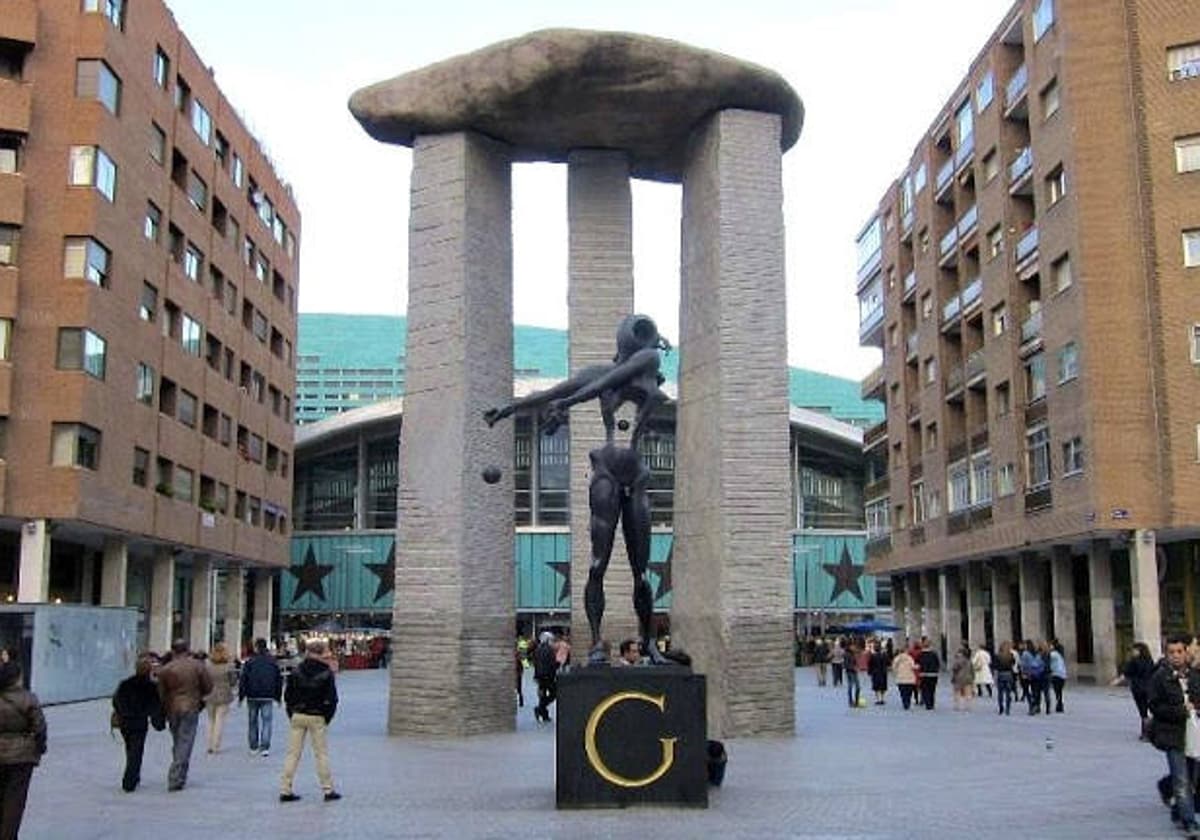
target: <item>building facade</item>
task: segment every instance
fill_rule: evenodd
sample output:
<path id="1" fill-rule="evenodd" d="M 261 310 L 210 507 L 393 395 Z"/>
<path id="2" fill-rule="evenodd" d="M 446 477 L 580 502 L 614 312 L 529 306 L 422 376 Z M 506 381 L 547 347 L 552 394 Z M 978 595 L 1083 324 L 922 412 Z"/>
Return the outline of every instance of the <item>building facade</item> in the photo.
<path id="1" fill-rule="evenodd" d="M 291 192 L 160 0 L 10 0 L 0 18 L 0 591 L 7 600 L 140 606 L 142 642 L 160 650 L 178 635 L 202 649 L 218 638 L 241 642 L 251 614 L 256 631 L 267 632 L 272 607 L 270 570 L 286 564 L 291 515 L 292 404 L 300 216 Z"/>
<path id="2" fill-rule="evenodd" d="M 1196 572 L 1200 559 L 1200 393 L 1195 386 L 1200 354 L 1200 312 L 1192 286 L 1200 276 L 1200 24 L 1189 0 L 1140 0 L 1116 5 L 1067 0 L 1021 0 L 1007 13 L 917 147 L 907 168 L 888 189 L 857 240 L 861 343 L 883 349 L 883 364 L 863 382 L 863 394 L 886 405 L 886 419 L 864 435 L 869 475 L 866 501 L 871 572 L 891 575 L 897 610 L 909 633 L 941 637 L 946 645 L 1056 636 L 1079 671 L 1105 680 L 1135 638 L 1157 648 L 1163 632 L 1196 628 Z"/>

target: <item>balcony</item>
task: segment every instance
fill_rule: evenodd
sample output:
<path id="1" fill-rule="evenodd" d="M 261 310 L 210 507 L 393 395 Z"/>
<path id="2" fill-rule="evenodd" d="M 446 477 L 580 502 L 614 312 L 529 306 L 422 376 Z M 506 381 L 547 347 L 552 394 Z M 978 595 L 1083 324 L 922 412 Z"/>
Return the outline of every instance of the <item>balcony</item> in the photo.
<path id="1" fill-rule="evenodd" d="M 970 134 L 961 140 L 958 149 L 956 149 L 954 157 L 954 169 L 956 173 L 959 172 L 972 162 L 975 147 L 973 134 Z"/>
<path id="2" fill-rule="evenodd" d="M 965 318 L 969 314 L 978 309 L 981 300 L 982 288 L 982 277 L 976 277 L 964 288 L 961 294 L 961 307 Z"/>
<path id="3" fill-rule="evenodd" d="M 921 413 L 920 404 L 919 400 L 911 400 L 907 406 L 907 419 L 910 425 L 916 421 L 919 421 Z"/>
<path id="4" fill-rule="evenodd" d="M 969 355 L 965 364 L 965 379 L 968 386 L 973 387 L 977 385 L 982 385 L 986 380 L 986 359 L 983 347 L 981 347 Z"/>
<path id="5" fill-rule="evenodd" d="M 1030 147 L 1024 147 L 1009 166 L 1009 191 L 1011 195 L 1032 195 L 1032 179 L 1033 155 Z"/>
<path id="6" fill-rule="evenodd" d="M 914 525 L 909 529 L 910 545 L 915 546 L 924 544 L 926 538 L 924 525 Z"/>
<path id="7" fill-rule="evenodd" d="M 943 381 L 944 396 L 947 402 L 954 402 L 961 401 L 963 396 L 964 382 L 964 369 L 960 366 L 955 366 L 946 370 Z"/>
<path id="8" fill-rule="evenodd" d="M 891 532 L 887 531 L 875 536 L 869 534 L 866 542 L 865 549 L 868 557 L 872 557 L 890 553 L 892 545 Z"/>
<path id="9" fill-rule="evenodd" d="M 30 124 L 32 84 L 0 78 L 0 130 L 28 135 Z"/>
<path id="10" fill-rule="evenodd" d="M 869 311 L 860 321 L 860 344 L 866 346 L 882 346 L 882 325 L 884 318 L 884 306 L 880 304 Z"/>
<path id="11" fill-rule="evenodd" d="M 859 268 L 857 274 L 857 291 L 861 291 L 878 272 L 881 263 L 882 255 L 882 249 L 878 249 L 869 257 L 864 262 Z"/>
<path id="12" fill-rule="evenodd" d="M 868 452 L 877 446 L 887 441 L 887 425 L 886 420 L 869 427 L 864 433 L 863 440 L 863 451 Z"/>
<path id="13" fill-rule="evenodd" d="M 918 353 L 919 335 L 916 331 L 906 336 L 905 348 L 906 346 L 906 360 L 910 360 L 915 359 Z"/>
<path id="14" fill-rule="evenodd" d="M 1039 487 L 1027 490 L 1025 496 L 1025 511 L 1028 513 L 1051 507 L 1052 503 L 1051 487 L 1047 484 Z"/>
<path id="15" fill-rule="evenodd" d="M 971 452 L 976 454 L 988 448 L 989 442 L 989 435 L 987 423 L 985 422 L 972 427 L 970 438 L 970 444 Z"/>
<path id="16" fill-rule="evenodd" d="M 1032 263 L 1036 262 L 1038 251 L 1039 229 L 1035 226 L 1031 226 L 1021 237 L 1018 241 L 1015 253 L 1015 269 L 1019 274 Z"/>
<path id="17" fill-rule="evenodd" d="M 907 302 L 912 299 L 915 293 L 917 282 L 915 271 L 910 271 L 908 275 L 904 278 L 903 287 L 902 301 Z"/>
<path id="18" fill-rule="evenodd" d="M 958 320 L 961 314 L 962 305 L 960 296 L 956 294 L 949 298 L 943 305 L 941 315 L 941 321 L 942 329 L 944 330 Z"/>
<path id="19" fill-rule="evenodd" d="M 876 399 L 881 400 L 884 398 L 885 380 L 884 367 L 880 365 L 864 378 L 861 383 L 861 395 L 862 399 Z"/>
<path id="20" fill-rule="evenodd" d="M 956 226 L 959 240 L 965 239 L 974 232 L 977 226 L 978 217 L 977 206 L 973 205 L 960 216 Z"/>
<path id="21" fill-rule="evenodd" d="M 955 169 L 954 163 L 954 159 L 950 158 L 941 166 L 936 176 L 935 185 L 935 200 L 940 202 L 948 196 L 948 188 L 952 182 Z"/>
<path id="22" fill-rule="evenodd" d="M 901 240 L 906 242 L 911 235 L 915 216 L 913 208 L 911 207 L 902 214 L 901 223 Z"/>
<path id="23" fill-rule="evenodd" d="M 939 244 L 939 261 L 947 261 L 952 265 L 956 257 L 955 251 L 958 241 L 958 233 L 957 226 L 953 226 L 942 238 Z"/>
<path id="24" fill-rule="evenodd" d="M 1010 79 L 1006 86 L 1005 95 L 1005 117 L 1026 119 L 1028 115 L 1027 99 L 1028 83 L 1028 67 L 1022 64 Z"/>
<path id="25" fill-rule="evenodd" d="M 890 489 L 890 481 L 886 475 L 874 481 L 868 482 L 864 485 L 863 498 L 871 502 L 881 499 L 887 500 Z M 881 529 L 886 533 L 887 528 Z"/>
<path id="26" fill-rule="evenodd" d="M 1019 353 L 1022 357 L 1029 355 L 1042 347 L 1042 338 L 1043 316 L 1042 309 L 1032 313 L 1021 325 L 1021 342 Z"/>

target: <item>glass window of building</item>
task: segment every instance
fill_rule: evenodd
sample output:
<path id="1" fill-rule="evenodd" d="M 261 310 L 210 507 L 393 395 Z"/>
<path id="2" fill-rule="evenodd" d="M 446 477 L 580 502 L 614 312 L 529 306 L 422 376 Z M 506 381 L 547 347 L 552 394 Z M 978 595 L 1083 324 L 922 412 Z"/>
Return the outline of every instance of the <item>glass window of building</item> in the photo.
<path id="1" fill-rule="evenodd" d="M 89 237 L 68 237 L 64 243 L 64 277 L 68 279 L 83 279 L 97 286 L 107 287 L 109 280 L 109 269 L 111 253 L 106 247 L 96 240 Z"/>
<path id="2" fill-rule="evenodd" d="M 1200 171 L 1200 135 L 1190 135 L 1192 136 L 1178 138 L 1174 142 L 1177 172 L 1182 173 Z"/>
<path id="3" fill-rule="evenodd" d="M 132 483 L 137 486 L 142 487 L 146 487 L 148 480 L 148 473 L 150 452 L 139 447 L 135 447 L 133 453 L 132 476 Z"/>
<path id="4" fill-rule="evenodd" d="M 154 368 L 144 363 L 138 362 L 136 370 L 135 393 L 135 399 L 139 402 L 149 405 L 153 405 L 155 394 L 155 387 L 156 377 Z"/>
<path id="5" fill-rule="evenodd" d="M 950 465 L 947 471 L 947 490 L 948 512 L 953 513 L 966 509 L 971 506 L 970 489 L 970 476 L 968 463 L 964 460 Z"/>
<path id="6" fill-rule="evenodd" d="M 149 152 L 152 159 L 162 166 L 165 162 L 166 136 L 164 131 L 156 124 L 151 122 L 150 126 L 149 143 Z"/>
<path id="7" fill-rule="evenodd" d="M 20 227 L 15 225 L 0 224 L 0 265 L 15 265 L 18 257 L 20 234 Z"/>
<path id="8" fill-rule="evenodd" d="M 82 11 L 89 13 L 101 13 L 118 29 L 124 29 L 125 5 L 125 0 L 83 0 Z"/>
<path id="9" fill-rule="evenodd" d="M 98 379 L 104 379 L 105 372 L 106 340 L 90 330 L 81 328 L 59 328 L 58 333 L 56 367 L 61 370 L 81 370 Z"/>
<path id="10" fill-rule="evenodd" d="M 863 493 L 863 475 L 856 463 L 846 452 L 812 443 L 804 443 L 794 440 L 799 466 L 798 471 L 800 503 L 796 526 L 806 529 L 856 529 L 861 527 L 865 513 Z"/>
<path id="11" fill-rule="evenodd" d="M 913 177 L 913 184 L 914 192 L 919 195 L 926 185 L 927 181 L 927 171 L 925 163 L 921 163 L 915 171 Z"/>
<path id="12" fill-rule="evenodd" d="M 1192 324 L 1190 331 L 1190 358 L 1193 363 L 1200 363 L 1200 324 Z"/>
<path id="13" fill-rule="evenodd" d="M 1079 365 L 1078 346 L 1074 341 L 1066 343 L 1059 352 L 1058 363 L 1058 380 L 1060 384 L 1076 379 L 1079 373 Z"/>
<path id="14" fill-rule="evenodd" d="M 171 486 L 173 498 L 186 502 L 192 502 L 194 495 L 194 474 L 192 470 L 176 464 L 172 474 Z"/>
<path id="15" fill-rule="evenodd" d="M 1084 469 L 1084 457 L 1082 437 L 1076 436 L 1062 443 L 1063 475 L 1067 476 L 1082 473 Z"/>
<path id="16" fill-rule="evenodd" d="M 1010 412 L 1011 408 L 1010 387 L 1008 382 L 1004 382 L 997 385 L 994 390 L 995 413 L 997 417 L 1001 417 L 1005 416 Z"/>
<path id="17" fill-rule="evenodd" d="M 76 97 L 83 99 L 94 99 L 101 102 L 112 114 L 117 115 L 119 111 L 121 88 L 120 80 L 105 61 L 97 59 L 79 59 L 76 63 Z"/>
<path id="18" fill-rule="evenodd" d="M 1043 119 L 1048 119 L 1058 112 L 1060 105 L 1060 96 L 1059 87 L 1056 80 L 1052 79 L 1042 90 L 1040 94 L 1040 99 Z"/>
<path id="19" fill-rule="evenodd" d="M 69 185 L 74 186 L 82 186 L 95 187 L 110 203 L 115 200 L 117 169 L 111 158 L 99 146 L 71 146 L 69 152 Z"/>
<path id="20" fill-rule="evenodd" d="M 986 450 L 971 455 L 970 462 L 971 473 L 970 488 L 970 497 L 972 505 L 987 505 L 992 501 L 992 485 L 990 452 Z"/>
<path id="21" fill-rule="evenodd" d="M 158 299 L 158 289 L 148 282 L 144 281 L 139 303 L 138 313 L 139 319 L 149 322 L 153 322 L 156 318 Z"/>
<path id="22" fill-rule="evenodd" d="M 1044 353 L 1040 352 L 1030 357 L 1024 367 L 1027 402 L 1031 404 L 1045 397 L 1046 392 L 1045 371 L 1045 360 Z"/>
<path id="23" fill-rule="evenodd" d="M 93 427 L 79 423 L 52 423 L 51 464 L 55 466 L 71 466 L 94 470 L 98 469 L 100 454 L 101 432 Z"/>
<path id="24" fill-rule="evenodd" d="M 399 434 L 373 441 L 367 445 L 367 506 L 365 527 L 372 529 L 394 529 L 397 525 L 397 501 L 399 468 Z M 284 460 L 280 457 L 279 465 L 282 475 Z"/>
<path id="25" fill-rule="evenodd" d="M 537 439 L 538 453 L 538 491 L 536 524 L 547 525 L 565 525 L 569 523 L 569 427 L 564 423 L 551 435 L 539 434 Z"/>
<path id="26" fill-rule="evenodd" d="M 999 163 L 999 155 L 994 147 L 984 155 L 982 160 L 985 182 L 991 181 L 998 175 L 1000 170 Z M 989 241 L 992 235 L 989 232 Z M 995 256 L 994 250 L 991 255 Z"/>
<path id="27" fill-rule="evenodd" d="M 201 275 L 204 261 L 204 255 L 195 244 L 188 242 L 185 249 L 182 263 L 185 276 L 194 282 L 198 282 Z"/>
<path id="28" fill-rule="evenodd" d="M 185 389 L 180 389 L 179 396 L 177 403 L 177 410 L 176 417 L 180 422 L 189 427 L 194 428 L 196 424 L 198 402 L 196 396 Z"/>
<path id="29" fill-rule="evenodd" d="M 924 483 L 922 479 L 911 483 L 911 510 L 912 512 L 911 521 L 913 525 L 918 525 L 924 522 L 926 518 L 926 497 Z"/>
<path id="30" fill-rule="evenodd" d="M 11 342 L 14 322 L 12 318 L 0 318 L 0 361 L 7 361 L 11 360 Z"/>
<path id="31" fill-rule="evenodd" d="M 241 188 L 244 180 L 244 165 L 242 159 L 235 153 L 232 158 L 231 175 L 231 179 L 236 187 Z"/>
<path id="32" fill-rule="evenodd" d="M 1072 270 L 1069 255 L 1064 254 L 1053 262 L 1051 266 L 1051 275 L 1055 293 L 1060 292 L 1071 286 L 1073 281 Z"/>
<path id="33" fill-rule="evenodd" d="M 527 414 L 518 414 L 514 420 L 514 520 L 516 526 L 527 526 L 533 524 L 532 515 L 532 507 L 533 441 L 532 432 L 533 424 L 531 416 Z"/>
<path id="34" fill-rule="evenodd" d="M 200 357 L 203 340 L 203 327 L 201 323 L 185 313 L 182 317 L 181 332 L 181 345 L 186 354 Z"/>
<path id="35" fill-rule="evenodd" d="M 1046 196 L 1048 205 L 1054 205 L 1064 197 L 1067 193 L 1067 182 L 1064 169 L 1060 164 L 1053 169 L 1046 177 L 1045 181 L 1046 185 Z"/>
<path id="36" fill-rule="evenodd" d="M 1196 267 L 1200 266 L 1200 229 L 1189 230 L 1184 231 L 1182 235 L 1183 242 L 1184 262 L 1185 267 Z"/>
<path id="37" fill-rule="evenodd" d="M 981 112 L 987 108 L 994 98 L 994 76 L 993 72 L 989 70 L 980 80 L 976 86 L 975 95 L 976 107 L 977 111 Z"/>
<path id="38" fill-rule="evenodd" d="M 1200 78 L 1200 42 L 1192 42 L 1167 49 L 1167 64 L 1168 78 L 1172 81 L 1179 81 Z"/>
<path id="39" fill-rule="evenodd" d="M 0 131 L 0 174 L 11 174 L 20 173 L 22 166 L 22 153 L 24 140 L 23 135 L 11 132 Z"/>
<path id="40" fill-rule="evenodd" d="M 1050 461 L 1050 437 L 1048 428 L 1044 423 L 1026 431 L 1026 471 L 1028 478 L 1027 489 L 1031 491 L 1039 489 L 1049 484 L 1051 476 Z"/>
<path id="41" fill-rule="evenodd" d="M 191 124 L 195 133 L 206 146 L 210 145 L 212 130 L 212 122 L 210 114 L 198 99 L 193 99 L 191 106 Z"/>
<path id="42" fill-rule="evenodd" d="M 1007 463 L 1000 466 L 997 476 L 997 495 L 1002 498 L 1014 494 L 1016 483 L 1015 476 L 1015 465 L 1011 463 Z"/>
<path id="43" fill-rule="evenodd" d="M 152 70 L 152 77 L 155 85 L 161 89 L 165 90 L 167 86 L 170 72 L 170 59 L 160 45 L 156 49 L 153 61 Z"/>
<path id="44" fill-rule="evenodd" d="M 198 211 L 204 212 L 207 206 L 208 194 L 207 186 L 203 179 L 193 170 L 189 169 L 187 177 L 186 190 L 189 201 Z"/>
<path id="45" fill-rule="evenodd" d="M 158 243 L 161 232 L 161 226 L 162 214 L 160 209 L 152 202 L 147 202 L 147 206 L 144 224 L 144 237 L 151 242 Z"/>
<path id="46" fill-rule="evenodd" d="M 1035 6 L 1033 18 L 1033 30 L 1035 42 L 1041 39 L 1053 24 L 1055 19 L 1054 0 L 1037 0 L 1037 5 Z"/>
<path id="47" fill-rule="evenodd" d="M 343 530 L 355 527 L 356 488 L 357 484 L 357 450 L 355 446 L 305 459 L 295 470 L 295 527 L 300 530 Z"/>

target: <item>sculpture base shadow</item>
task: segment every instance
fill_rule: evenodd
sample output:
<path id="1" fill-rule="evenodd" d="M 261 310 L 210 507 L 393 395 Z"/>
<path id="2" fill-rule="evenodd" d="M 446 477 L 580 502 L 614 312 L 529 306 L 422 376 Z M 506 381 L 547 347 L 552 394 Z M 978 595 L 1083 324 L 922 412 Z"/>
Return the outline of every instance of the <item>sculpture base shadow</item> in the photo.
<path id="1" fill-rule="evenodd" d="M 558 676 L 556 747 L 556 802 L 558 809 L 619 808 L 642 804 L 705 808 L 708 804 L 706 733 L 706 679 L 685 667 L 577 667 Z"/>

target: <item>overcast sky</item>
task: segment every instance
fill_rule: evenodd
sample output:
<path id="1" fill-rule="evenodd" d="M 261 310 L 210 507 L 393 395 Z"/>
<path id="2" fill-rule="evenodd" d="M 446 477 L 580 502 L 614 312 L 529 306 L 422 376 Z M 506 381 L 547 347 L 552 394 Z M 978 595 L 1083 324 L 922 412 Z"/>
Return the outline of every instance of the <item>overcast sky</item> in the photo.
<path id="1" fill-rule="evenodd" d="M 370 140 L 346 110 L 348 96 L 359 87 L 535 29 L 560 26 L 631 31 L 667 37 L 763 64 L 783 74 L 803 99 L 807 115 L 800 140 L 783 159 L 790 364 L 858 379 L 878 364 L 878 351 L 859 348 L 853 240 L 1004 14 L 1012 0 L 605 0 L 598 2 L 547 0 L 403 2 L 376 0 L 167 0 L 180 25 L 294 189 L 302 212 L 300 307 L 301 311 L 399 314 L 405 312 L 409 151 Z M 566 223 L 565 166 L 519 165 L 514 174 L 514 317 L 517 323 L 566 327 Z M 678 336 L 679 187 L 634 182 L 634 250 L 637 308 L 653 316 L 670 339 Z"/>

